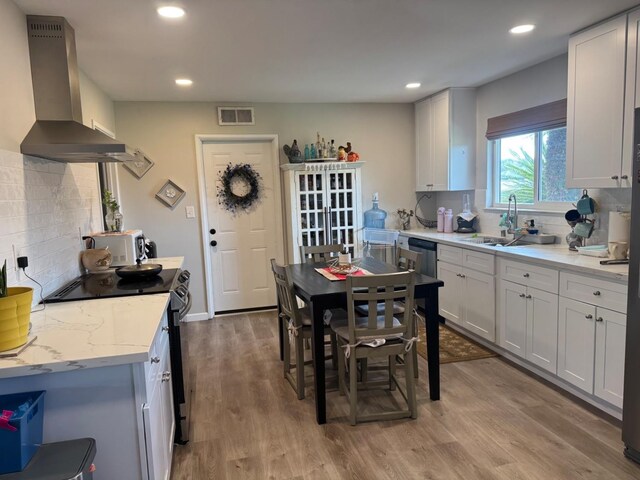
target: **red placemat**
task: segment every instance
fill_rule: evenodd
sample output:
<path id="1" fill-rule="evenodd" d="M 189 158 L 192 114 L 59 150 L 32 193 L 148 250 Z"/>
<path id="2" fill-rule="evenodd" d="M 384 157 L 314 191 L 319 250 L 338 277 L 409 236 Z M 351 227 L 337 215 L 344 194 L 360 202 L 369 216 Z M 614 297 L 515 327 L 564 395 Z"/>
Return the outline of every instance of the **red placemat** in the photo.
<path id="1" fill-rule="evenodd" d="M 346 274 L 334 273 L 330 267 L 324 267 L 322 268 L 315 268 L 315 270 L 326 278 L 331 281 L 342 281 L 346 280 L 347 276 Z M 350 275 L 355 276 L 359 276 L 372 275 L 372 273 L 364 269 L 360 268 Z"/>

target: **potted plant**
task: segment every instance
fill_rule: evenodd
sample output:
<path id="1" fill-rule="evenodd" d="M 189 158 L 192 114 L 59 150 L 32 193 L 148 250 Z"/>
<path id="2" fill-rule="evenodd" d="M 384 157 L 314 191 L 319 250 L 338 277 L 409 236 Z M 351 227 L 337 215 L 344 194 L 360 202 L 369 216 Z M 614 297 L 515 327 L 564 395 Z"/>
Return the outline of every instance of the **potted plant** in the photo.
<path id="1" fill-rule="evenodd" d="M 122 232 L 122 215 L 119 211 L 120 207 L 110 190 L 106 190 L 103 194 L 103 198 L 102 202 L 108 212 L 105 216 L 105 221 L 106 231 L 111 232 Z"/>
<path id="2" fill-rule="evenodd" d="M 7 276 L 6 259 L 0 273 L 0 351 L 10 350 L 19 347 L 27 342 L 28 337 L 30 317 L 33 294 L 33 289 L 29 287 L 8 287 Z"/>

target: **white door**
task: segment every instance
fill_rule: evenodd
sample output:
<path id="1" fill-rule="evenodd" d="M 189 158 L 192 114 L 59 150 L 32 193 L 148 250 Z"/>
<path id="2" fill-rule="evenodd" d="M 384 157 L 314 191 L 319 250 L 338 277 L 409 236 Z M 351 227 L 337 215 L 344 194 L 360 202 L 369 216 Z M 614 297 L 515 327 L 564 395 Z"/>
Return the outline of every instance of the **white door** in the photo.
<path id="1" fill-rule="evenodd" d="M 526 359 L 556 375 L 557 369 L 558 322 L 558 295 L 531 288 L 527 288 L 527 338 Z"/>
<path id="2" fill-rule="evenodd" d="M 214 297 L 214 309 L 216 313 L 237 310 L 266 307 L 276 305 L 276 291 L 270 267 L 270 259 L 278 257 L 279 245 L 282 234 L 279 227 L 277 209 L 281 207 L 276 196 L 278 179 L 273 172 L 276 159 L 272 158 L 272 145 L 270 141 L 255 142 L 209 143 L 203 144 L 203 153 L 208 219 L 211 243 L 204 247 L 210 249 Z M 218 197 L 219 176 L 229 164 L 249 164 L 261 175 L 263 193 L 259 201 L 248 211 L 237 211 L 235 215 L 221 206 Z M 233 193 L 242 196 L 247 190 L 244 182 L 232 182 Z"/>
<path id="3" fill-rule="evenodd" d="M 449 190 L 449 167 L 450 137 L 449 133 L 450 115 L 449 101 L 450 95 L 449 90 L 437 95 L 432 98 L 433 120 L 433 153 L 432 162 L 434 190 L 441 191 Z"/>
<path id="4" fill-rule="evenodd" d="M 526 310 L 526 287 L 512 282 L 501 280 L 499 285 L 498 300 L 499 342 L 500 346 L 522 357 L 525 357 L 527 313 Z"/>
<path id="5" fill-rule="evenodd" d="M 442 317 L 458 325 L 461 325 L 461 312 L 462 292 L 461 267 L 444 262 L 438 261 L 437 278 L 444 282 L 444 286 L 439 289 L 439 312 Z"/>
<path id="6" fill-rule="evenodd" d="M 594 394 L 599 397 L 621 408 L 623 400 L 624 372 L 626 325 L 627 315 L 602 308 L 597 308 L 596 327 L 596 348 L 595 371 Z"/>
<path id="7" fill-rule="evenodd" d="M 464 290 L 461 300 L 464 304 L 463 326 L 473 332 L 490 341 L 495 342 L 495 280 L 494 276 L 465 269 L 463 273 Z"/>
<path id="8" fill-rule="evenodd" d="M 558 375 L 570 383 L 590 393 L 593 393 L 594 364 L 595 350 L 595 307 L 584 303 L 562 297 L 560 297 L 559 304 L 558 364 Z"/>

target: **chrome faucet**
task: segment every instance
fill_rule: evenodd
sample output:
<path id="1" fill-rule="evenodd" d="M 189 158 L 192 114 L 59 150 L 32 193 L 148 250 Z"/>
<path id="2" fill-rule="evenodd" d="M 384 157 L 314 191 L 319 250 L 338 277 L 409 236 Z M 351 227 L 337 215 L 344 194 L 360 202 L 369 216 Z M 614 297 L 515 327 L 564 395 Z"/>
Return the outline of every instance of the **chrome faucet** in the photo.
<path id="1" fill-rule="evenodd" d="M 512 234 L 516 234 L 518 230 L 518 222 L 517 201 L 517 197 L 513 192 L 508 199 L 508 203 L 507 222 L 508 228 L 507 233 Z M 511 204 L 512 200 L 514 204 L 514 210 L 512 215 L 511 211 Z"/>

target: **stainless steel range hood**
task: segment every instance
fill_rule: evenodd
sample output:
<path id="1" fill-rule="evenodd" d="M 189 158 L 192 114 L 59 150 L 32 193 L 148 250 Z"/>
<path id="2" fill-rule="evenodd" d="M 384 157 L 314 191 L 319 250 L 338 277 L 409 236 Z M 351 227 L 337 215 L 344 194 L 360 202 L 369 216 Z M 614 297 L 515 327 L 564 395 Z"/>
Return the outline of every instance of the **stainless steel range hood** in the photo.
<path id="1" fill-rule="evenodd" d="M 135 150 L 99 131 L 85 126 L 82 122 L 82 114 L 74 30 L 63 17 L 27 15 L 29 49 L 36 115 L 35 123 L 21 144 L 21 153 L 56 161 L 81 163 L 98 162 L 135 161 Z"/>

